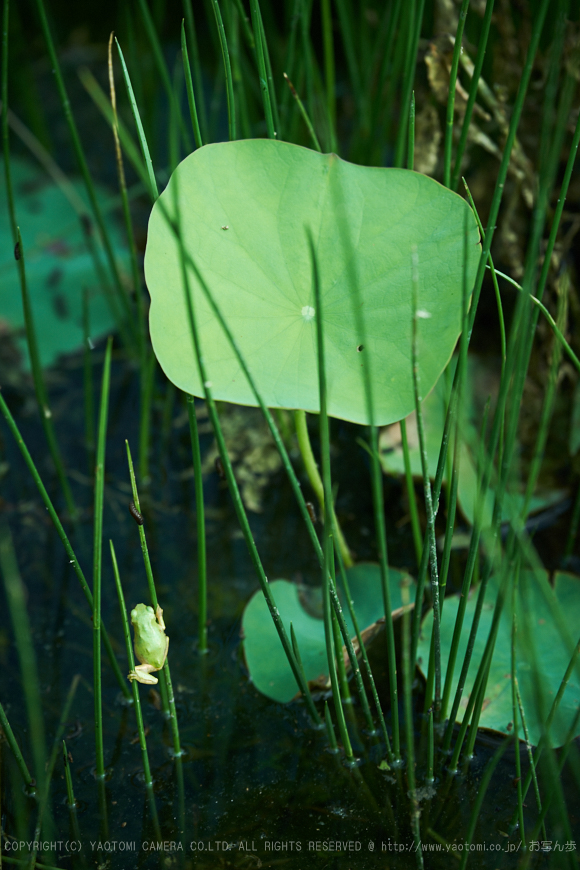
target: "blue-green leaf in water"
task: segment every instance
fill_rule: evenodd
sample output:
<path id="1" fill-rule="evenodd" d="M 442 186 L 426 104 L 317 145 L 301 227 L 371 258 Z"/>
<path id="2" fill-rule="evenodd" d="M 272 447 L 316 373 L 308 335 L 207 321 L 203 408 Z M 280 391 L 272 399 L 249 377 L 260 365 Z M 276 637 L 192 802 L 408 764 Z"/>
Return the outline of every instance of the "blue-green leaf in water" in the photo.
<path id="1" fill-rule="evenodd" d="M 287 703 L 298 694 L 298 687 L 291 670 L 262 593 L 258 590 L 247 604 L 242 619 L 242 630 L 245 659 L 254 685 L 262 694 L 281 703 Z M 307 681 L 325 684 L 328 679 L 328 669 L 323 620 L 313 615 L 315 607 L 302 604 L 300 587 L 286 580 L 279 579 L 270 583 L 278 609 L 288 633 L 292 622 Z M 384 615 L 379 566 L 371 563 L 361 563 L 348 569 L 347 574 L 358 624 L 361 630 L 375 623 Z M 389 574 L 393 616 L 399 615 L 402 607 L 401 582 L 406 575 L 390 567 Z M 350 636 L 354 637 L 356 633 L 343 600 L 343 609 Z"/>
<path id="2" fill-rule="evenodd" d="M 48 367 L 59 355 L 76 350 L 83 345 L 83 291 L 88 292 L 90 335 L 93 339 L 116 329 L 117 325 L 85 241 L 78 216 L 62 188 L 48 178 L 44 172 L 26 160 L 15 157 L 10 159 L 17 220 L 21 231 L 25 256 L 27 283 L 33 313 L 41 364 Z M 3 208 L 0 213 L 0 318 L 5 328 L 16 332 L 25 364 L 29 366 L 18 272 L 14 258 L 12 236 L 7 209 Z M 118 261 L 128 264 L 128 252 L 114 221 L 110 220 L 110 233 Z M 69 194 L 88 215 L 84 185 L 78 181 L 70 181 Z M 0 171 L 0 187 L 5 198 L 5 177 L 3 167 Z M 105 260 L 94 232 L 92 238 L 105 267 Z M 97 192 L 103 202 L 108 198 L 103 188 L 97 185 Z"/>

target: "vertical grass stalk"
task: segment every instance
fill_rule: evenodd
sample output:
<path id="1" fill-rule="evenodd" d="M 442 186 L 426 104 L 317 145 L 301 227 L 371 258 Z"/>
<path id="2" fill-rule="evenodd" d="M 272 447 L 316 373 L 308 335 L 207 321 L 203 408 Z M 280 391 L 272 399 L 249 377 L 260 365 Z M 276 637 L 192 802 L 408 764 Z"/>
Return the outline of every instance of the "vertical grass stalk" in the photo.
<path id="1" fill-rule="evenodd" d="M 187 400 L 188 416 L 189 420 L 194 474 L 197 532 L 198 568 L 198 650 L 202 653 L 206 653 L 208 648 L 207 627 L 207 584 L 206 561 L 206 545 L 204 507 L 203 484 L 200 447 L 195 408 L 194 396 L 188 395 Z"/>
<path id="2" fill-rule="evenodd" d="M 93 638 L 94 710 L 96 765 L 96 777 L 102 780 L 105 776 L 102 719 L 101 673 L 101 586 L 102 564 L 102 543 L 106 441 L 112 347 L 112 337 L 107 342 L 103 371 L 99 415 L 94 487 L 93 552 Z"/>

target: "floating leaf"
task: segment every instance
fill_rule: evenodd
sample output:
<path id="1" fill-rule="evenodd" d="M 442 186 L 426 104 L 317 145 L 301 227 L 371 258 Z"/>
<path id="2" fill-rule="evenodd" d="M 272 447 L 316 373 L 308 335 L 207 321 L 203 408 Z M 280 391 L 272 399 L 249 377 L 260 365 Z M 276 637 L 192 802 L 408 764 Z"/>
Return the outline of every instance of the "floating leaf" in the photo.
<path id="1" fill-rule="evenodd" d="M 547 583 L 547 571 L 539 576 L 531 572 L 521 572 L 517 601 L 516 664 L 518 682 L 531 743 L 536 746 L 542 734 L 542 723 L 546 721 L 552 702 L 558 691 L 578 639 L 580 622 L 580 578 L 567 573 L 556 573 L 553 588 Z M 513 730 L 513 714 L 511 680 L 511 647 L 512 613 L 510 591 L 502 613 L 479 726 L 507 734 Z M 456 720 L 461 722 L 484 650 L 492 620 L 498 588 L 490 581 L 486 595 L 465 689 Z M 572 674 L 551 727 L 551 742 L 553 746 L 562 746 L 580 704 L 580 662 Z M 444 680 L 459 602 L 457 595 L 445 599 L 441 632 L 442 678 Z M 455 692 L 476 606 L 477 590 L 473 590 L 467 604 L 453 681 L 451 699 Z M 418 652 L 421 669 L 426 672 L 429 657 L 433 616 L 430 610 L 423 622 Z M 577 721 L 574 736 L 580 735 L 580 721 Z M 518 727 L 520 739 L 524 737 L 521 720 Z"/>
<path id="2" fill-rule="evenodd" d="M 296 696 L 298 689 L 262 592 L 257 591 L 246 606 L 242 620 L 245 659 L 253 682 L 261 693 L 278 702 L 286 703 Z M 301 602 L 300 587 L 286 580 L 275 580 L 270 584 L 275 601 L 288 634 L 292 622 L 305 672 L 307 681 L 325 684 L 328 678 L 328 669 L 323 621 L 306 610 Z M 347 573 L 351 595 L 360 627 L 370 626 L 384 616 L 379 565 L 362 563 L 348 569 Z M 395 617 L 402 611 L 401 583 L 407 576 L 390 567 L 389 572 L 392 610 Z M 352 638 L 356 634 L 346 608 L 343 604 L 345 619 Z"/>
<path id="3" fill-rule="evenodd" d="M 461 328 L 464 233 L 468 230 L 466 281 L 471 289 L 480 252 L 479 237 L 473 214 L 464 200 L 428 177 L 407 170 L 359 166 L 288 143 L 266 140 L 246 140 L 208 145 L 195 151 L 179 165 L 151 215 L 145 261 L 146 280 L 151 295 L 150 330 L 155 353 L 168 378 L 189 394 L 204 395 L 192 347 L 177 244 L 162 207 L 175 219 L 175 199 L 178 194 L 181 234 L 187 251 L 222 312 L 268 406 L 318 411 L 315 311 L 307 228 L 312 232 L 322 288 L 329 414 L 357 422 L 367 422 L 363 371 L 367 366 L 373 381 L 375 423 L 402 419 L 414 406 L 411 364 L 412 252 L 417 250 L 419 275 L 418 306 L 426 314 L 420 323 L 420 362 L 423 390 L 430 391 L 450 357 Z M 191 290 L 206 364 L 214 397 L 250 406 L 257 404 L 232 350 L 199 285 L 194 270 L 190 269 Z M 353 311 L 356 298 L 350 285 L 356 275 L 365 327 L 364 342 Z"/>
<path id="4" fill-rule="evenodd" d="M 11 165 L 17 220 L 20 227 L 25 255 L 27 283 L 34 318 L 41 364 L 45 366 L 52 364 L 59 354 L 71 352 L 83 345 L 83 290 L 88 292 L 90 335 L 95 338 L 117 327 L 99 277 L 83 236 L 78 217 L 61 187 L 50 181 L 43 172 L 25 160 L 12 157 Z M 0 214 L 0 248 L 3 252 L 0 268 L 0 318 L 21 334 L 18 342 L 27 366 L 29 365 L 18 271 L 12 252 L 14 247 L 7 208 L 3 208 Z M 120 232 L 109 222 L 110 235 L 117 258 L 122 261 L 127 259 L 127 251 L 122 241 Z M 86 197 L 83 182 L 72 181 L 69 190 L 81 207 Z M 93 236 L 101 261 L 105 262 L 97 238 Z M 97 192 L 103 204 L 105 197 L 104 189 L 97 187 Z M 4 185 L 4 172 L 2 168 L 1 177 Z"/>

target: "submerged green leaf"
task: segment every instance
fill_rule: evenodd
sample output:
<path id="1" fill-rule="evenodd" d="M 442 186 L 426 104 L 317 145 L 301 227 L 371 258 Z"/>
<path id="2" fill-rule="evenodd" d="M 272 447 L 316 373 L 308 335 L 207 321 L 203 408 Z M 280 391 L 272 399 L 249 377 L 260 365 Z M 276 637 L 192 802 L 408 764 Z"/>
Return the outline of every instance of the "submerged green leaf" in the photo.
<path id="1" fill-rule="evenodd" d="M 244 654 L 251 678 L 259 692 L 280 703 L 288 703 L 299 691 L 262 593 L 258 590 L 247 604 L 242 619 Z M 289 635 L 292 622 L 307 681 L 325 684 L 328 678 L 328 669 L 323 620 L 314 616 L 311 604 L 305 609 L 300 587 L 286 580 L 279 579 L 270 584 L 280 614 Z M 379 566 L 371 563 L 361 563 L 346 570 L 360 630 L 375 623 L 384 615 Z M 402 609 L 401 584 L 406 576 L 395 569 L 389 568 L 392 614 L 396 615 Z M 344 615 L 351 637 L 355 637 L 355 631 L 343 600 Z"/>
<path id="2" fill-rule="evenodd" d="M 161 208 L 175 218 L 175 195 L 179 196 L 180 230 L 187 251 L 222 312 L 268 406 L 318 411 L 314 297 L 306 228 L 312 231 L 322 288 L 329 415 L 367 423 L 363 370 L 367 367 L 372 378 L 375 422 L 380 424 L 402 419 L 414 406 L 411 365 L 412 280 L 411 271 L 412 252 L 416 249 L 419 263 L 420 355 L 421 380 L 425 394 L 432 388 L 449 359 L 460 331 L 464 261 L 464 233 L 468 231 L 466 274 L 468 289 L 472 286 L 480 251 L 479 236 L 472 212 L 464 200 L 426 176 L 407 170 L 356 166 L 331 154 L 323 155 L 292 144 L 266 140 L 245 140 L 209 145 L 195 151 L 179 165 L 151 215 L 145 262 L 146 281 L 152 298 L 150 328 L 155 353 L 168 378 L 189 394 L 203 395 L 192 346 L 176 239 Z M 251 405 L 257 404 L 230 345 L 205 298 L 192 267 L 190 283 L 206 364 L 215 398 Z M 355 317 L 352 279 L 357 280 L 362 308 Z M 358 326 L 359 314 L 364 322 L 364 337 Z"/>
<path id="3" fill-rule="evenodd" d="M 36 167 L 23 159 L 14 157 L 11 166 L 17 220 L 21 230 L 25 256 L 27 283 L 33 314 L 41 363 L 45 366 L 52 364 L 60 354 L 71 352 L 83 345 L 83 290 L 88 293 L 90 335 L 93 339 L 116 329 L 117 325 L 85 241 L 78 217 L 63 190 Z M 4 327 L 17 332 L 19 345 L 28 367 L 28 357 L 18 269 L 13 256 L 12 236 L 7 209 L 0 210 L 0 248 L 4 252 L 0 265 L 0 321 L 4 321 Z M 115 225 L 109 228 L 117 259 L 127 260 L 127 250 Z M 83 210 L 86 197 L 83 182 L 73 181 L 67 187 L 69 194 Z M 97 186 L 98 195 L 104 200 L 105 192 Z M 3 169 L 0 173 L 0 188 L 4 183 Z M 93 236 L 95 247 L 100 251 L 97 237 Z"/>
<path id="4" fill-rule="evenodd" d="M 547 572 L 541 572 L 541 577 L 527 570 L 520 575 L 517 599 L 516 663 L 518 683 L 531 743 L 536 746 L 578 640 L 580 621 L 580 578 L 567 573 L 556 573 L 553 588 L 547 582 Z M 501 617 L 479 726 L 508 734 L 513 730 L 513 713 L 511 683 L 511 648 L 512 614 L 510 591 Z M 553 746 L 562 746 L 580 704 L 580 659 L 571 676 L 551 726 L 550 739 Z M 456 720 L 461 722 L 490 630 L 498 588 L 490 581 L 486 595 L 465 689 Z M 459 604 L 459 596 L 446 597 L 441 628 L 442 677 L 444 678 Z M 475 610 L 478 589 L 474 589 L 467 604 L 452 687 L 452 699 L 456 688 Z M 429 658 L 433 617 L 431 610 L 423 621 L 418 653 L 420 667 L 426 673 Z M 520 720 L 518 730 L 520 738 L 524 739 L 523 728 Z M 580 735 L 580 721 L 577 721 L 574 736 Z"/>

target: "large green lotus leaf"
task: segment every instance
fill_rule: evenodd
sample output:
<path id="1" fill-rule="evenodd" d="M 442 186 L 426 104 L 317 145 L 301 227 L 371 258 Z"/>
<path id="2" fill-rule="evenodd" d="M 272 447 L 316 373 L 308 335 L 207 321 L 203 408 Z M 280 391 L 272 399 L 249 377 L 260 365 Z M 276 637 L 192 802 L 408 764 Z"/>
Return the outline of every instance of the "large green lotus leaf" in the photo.
<path id="1" fill-rule="evenodd" d="M 262 592 L 258 590 L 247 604 L 242 619 L 242 631 L 245 659 L 253 682 L 261 693 L 280 703 L 287 703 L 295 697 L 299 689 L 291 670 Z M 278 609 L 289 636 L 292 622 L 307 680 L 313 681 L 326 680 L 328 669 L 323 621 L 306 610 L 301 601 L 300 589 L 296 584 L 280 579 L 271 582 L 270 586 Z M 362 563 L 348 569 L 347 573 L 351 595 L 361 630 L 375 623 L 384 615 L 379 566 L 371 563 Z M 401 583 L 408 576 L 390 567 L 389 572 L 392 611 L 395 616 L 402 606 Z M 351 637 L 355 636 L 354 628 L 343 601 L 345 618 Z M 410 587 L 409 598 L 414 601 L 414 590 Z"/>
<path id="2" fill-rule="evenodd" d="M 556 573 L 553 588 L 547 583 L 547 572 L 542 572 L 541 579 L 532 572 L 521 572 L 517 602 L 516 664 L 518 683 L 531 744 L 537 745 L 542 733 L 542 723 L 546 721 L 553 699 L 558 691 L 578 639 L 580 620 L 580 578 L 567 573 Z M 511 602 L 507 600 L 502 613 L 480 723 L 481 727 L 508 734 L 513 730 L 513 716 L 511 678 L 511 647 L 512 613 Z M 580 661 L 571 676 L 551 726 L 550 737 L 553 747 L 564 743 L 580 704 Z M 497 591 L 492 579 L 487 590 L 472 659 L 457 719 L 461 723 L 491 626 Z M 444 680 L 459 602 L 458 595 L 445 599 L 441 629 L 442 680 Z M 451 703 L 455 692 L 474 614 L 478 590 L 474 590 L 467 605 L 452 686 Z M 418 652 L 420 668 L 426 671 L 429 658 L 433 616 L 431 610 L 423 621 Z M 524 740 L 522 724 L 518 719 L 518 734 Z M 580 721 L 577 721 L 574 736 L 580 735 Z"/>
<path id="3" fill-rule="evenodd" d="M 25 160 L 15 157 L 10 160 L 17 218 L 20 227 L 25 255 L 27 283 L 33 313 L 41 364 L 51 365 L 59 355 L 83 347 L 83 290 L 88 292 L 90 336 L 95 338 L 116 328 L 116 323 L 82 233 L 77 215 L 61 188 L 50 180 L 39 168 Z M 7 208 L 3 208 L 0 212 L 0 319 L 19 335 L 18 343 L 27 367 L 29 362 L 17 264 L 14 259 L 12 235 Z M 109 221 L 111 241 L 119 264 L 127 263 L 127 249 L 116 226 Z M 84 183 L 72 180 L 70 186 L 73 195 L 80 203 L 86 200 Z M 0 189 L 5 199 L 5 177 L 3 167 L 0 171 Z M 97 185 L 97 195 L 106 208 L 106 192 Z M 95 235 L 94 242 L 103 263 L 105 258 Z"/>
<path id="4" fill-rule="evenodd" d="M 477 358 L 470 356 L 464 393 L 460 431 L 458 502 L 465 519 L 473 525 L 477 500 L 478 480 L 475 458 L 478 452 L 477 415 L 473 399 L 480 383 L 486 390 L 490 383 L 490 378 L 483 365 Z M 441 377 L 432 391 L 422 404 L 427 456 L 430 476 L 435 477 L 456 360 L 452 359 L 448 371 L 449 377 Z M 399 425 L 395 424 L 382 431 L 380 438 L 380 458 L 383 470 L 387 474 L 403 476 L 405 470 L 402 444 Z M 407 419 L 407 434 L 412 475 L 422 479 L 422 467 L 415 412 Z M 532 514 L 562 501 L 567 495 L 566 490 L 547 490 L 534 495 L 530 500 L 528 513 Z M 523 493 L 513 492 L 504 494 L 502 509 L 502 522 L 510 521 L 521 515 L 524 499 Z M 494 503 L 494 489 L 491 485 L 487 490 L 484 503 L 482 524 L 485 529 L 491 525 Z M 453 456 L 453 438 L 451 438 L 448 456 Z M 442 480 L 447 480 L 447 467 Z"/>
<path id="5" fill-rule="evenodd" d="M 188 253 L 221 310 L 268 406 L 319 410 L 316 356 L 316 330 L 312 267 L 305 228 L 312 233 L 321 282 L 328 389 L 328 410 L 331 415 L 358 422 L 367 421 L 363 371 L 368 366 L 373 382 L 375 423 L 397 421 L 413 409 L 411 358 L 412 259 L 415 249 L 418 257 L 419 354 L 422 388 L 426 396 L 448 361 L 460 331 L 465 227 L 468 231 L 466 278 L 471 289 L 480 252 L 479 235 L 471 209 L 463 199 L 422 174 L 400 169 L 362 167 L 291 144 L 267 140 L 245 140 L 204 146 L 187 157 L 178 167 L 151 214 L 144 270 L 151 297 L 150 330 L 155 353 L 168 378 L 188 393 L 203 395 L 192 346 L 177 243 L 166 217 L 175 218 L 177 199 L 182 237 Z M 215 397 L 252 406 L 257 403 L 222 329 L 204 297 L 192 267 L 190 281 L 206 366 Z M 365 338 L 357 328 L 351 284 L 353 274 L 358 282 Z"/>

